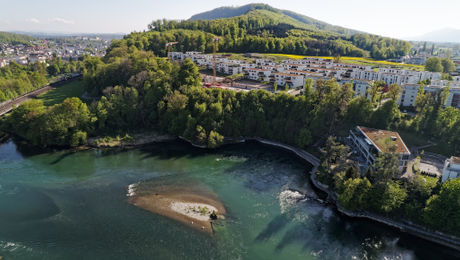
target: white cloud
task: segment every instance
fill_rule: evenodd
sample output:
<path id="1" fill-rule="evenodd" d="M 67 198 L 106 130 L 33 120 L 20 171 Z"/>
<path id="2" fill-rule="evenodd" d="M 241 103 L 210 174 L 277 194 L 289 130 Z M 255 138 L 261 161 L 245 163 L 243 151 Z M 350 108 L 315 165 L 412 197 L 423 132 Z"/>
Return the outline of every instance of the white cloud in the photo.
<path id="1" fill-rule="evenodd" d="M 37 24 L 40 23 L 40 22 L 41 21 L 36 18 L 31 18 L 26 21 Z"/>
<path id="2" fill-rule="evenodd" d="M 56 18 L 50 19 L 50 22 L 56 23 L 67 24 L 75 24 L 75 22 L 71 20 L 67 20 L 63 18 L 58 17 L 54 17 Z"/>

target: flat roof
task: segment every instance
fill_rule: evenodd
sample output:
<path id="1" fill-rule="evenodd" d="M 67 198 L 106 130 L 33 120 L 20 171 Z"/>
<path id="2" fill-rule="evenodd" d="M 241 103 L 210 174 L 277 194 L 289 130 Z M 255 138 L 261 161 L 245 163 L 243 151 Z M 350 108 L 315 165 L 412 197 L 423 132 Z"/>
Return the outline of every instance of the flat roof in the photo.
<path id="1" fill-rule="evenodd" d="M 460 157 L 451 156 L 453 157 L 450 158 L 452 162 L 456 164 L 460 164 Z"/>
<path id="2" fill-rule="evenodd" d="M 410 154 L 409 150 L 397 132 L 390 131 L 370 128 L 359 126 L 358 127 L 367 138 L 372 141 L 373 144 L 382 152 L 391 152 L 391 147 L 396 147 L 396 153 L 401 154 Z"/>

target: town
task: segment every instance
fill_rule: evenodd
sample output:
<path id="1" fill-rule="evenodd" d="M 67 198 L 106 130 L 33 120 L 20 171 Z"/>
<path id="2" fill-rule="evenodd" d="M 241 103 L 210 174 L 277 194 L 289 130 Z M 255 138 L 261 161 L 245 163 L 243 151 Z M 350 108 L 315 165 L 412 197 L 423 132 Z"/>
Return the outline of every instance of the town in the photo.
<path id="1" fill-rule="evenodd" d="M 0 68 L 8 65 L 13 61 L 21 65 L 25 65 L 38 62 L 43 63 L 55 57 L 60 57 L 61 59 L 69 61 L 76 60 L 82 56 L 86 55 L 103 57 L 112 40 L 103 38 L 96 36 L 66 36 L 59 37 L 47 37 L 34 39 L 29 42 L 19 43 L 10 43 L 8 42 L 0 43 Z"/>

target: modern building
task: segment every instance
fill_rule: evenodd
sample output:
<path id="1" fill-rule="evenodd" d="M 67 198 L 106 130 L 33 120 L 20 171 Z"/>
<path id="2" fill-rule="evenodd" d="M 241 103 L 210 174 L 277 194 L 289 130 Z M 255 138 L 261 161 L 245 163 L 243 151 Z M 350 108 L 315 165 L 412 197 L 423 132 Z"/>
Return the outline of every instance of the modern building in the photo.
<path id="1" fill-rule="evenodd" d="M 446 182 L 447 180 L 452 179 L 459 177 L 460 177 L 460 157 L 456 157 L 452 156 L 452 157 L 448 159 L 445 161 L 443 170 L 442 175 L 442 182 Z"/>
<path id="2" fill-rule="evenodd" d="M 290 87 L 288 88 L 294 88 L 303 86 L 304 81 L 304 77 L 301 75 L 292 74 L 286 73 L 273 73 L 273 77 L 272 77 L 274 82 L 277 82 L 278 86 L 285 86 L 286 84 Z"/>
<path id="3" fill-rule="evenodd" d="M 350 138 L 354 145 L 354 150 L 363 157 L 367 165 L 373 165 L 376 161 L 379 154 L 386 152 L 395 152 L 398 156 L 401 173 L 406 171 L 410 155 L 410 151 L 409 150 L 397 132 L 376 129 L 358 126 L 350 131 Z"/>

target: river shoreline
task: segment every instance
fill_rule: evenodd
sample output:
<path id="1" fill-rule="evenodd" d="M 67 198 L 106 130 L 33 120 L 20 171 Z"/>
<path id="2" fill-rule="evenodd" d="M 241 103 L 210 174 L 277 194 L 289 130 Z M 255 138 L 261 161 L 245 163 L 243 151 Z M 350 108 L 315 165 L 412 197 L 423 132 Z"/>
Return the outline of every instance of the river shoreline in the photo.
<path id="1" fill-rule="evenodd" d="M 339 213 L 352 218 L 359 218 L 366 219 L 380 223 L 417 237 L 455 250 L 460 252 L 460 238 L 440 232 L 429 230 L 421 226 L 410 223 L 405 223 L 367 212 L 362 211 L 358 212 L 350 211 L 343 208 L 339 203 L 335 192 L 331 191 L 328 186 L 321 183 L 316 180 L 316 173 L 321 161 L 318 158 L 302 149 L 274 141 L 256 137 L 242 137 L 237 140 L 230 138 L 225 139 L 225 145 L 230 144 L 243 143 L 249 141 L 254 141 L 280 149 L 286 150 L 296 155 L 313 166 L 309 173 L 311 182 L 315 188 L 323 192 L 328 195 L 328 199 L 335 207 Z M 195 147 L 202 149 L 210 149 L 203 145 L 199 145 L 179 136 L 164 135 L 164 138 L 158 139 L 145 139 L 144 142 L 138 142 L 130 144 L 121 144 L 116 146 L 102 147 L 88 145 L 77 147 L 76 150 L 97 149 L 132 149 L 149 145 L 156 143 L 167 142 L 178 140 L 184 141 Z"/>
<path id="2" fill-rule="evenodd" d="M 328 195 L 328 199 L 335 207 L 339 213 L 352 218 L 362 218 L 377 222 L 397 229 L 402 232 L 404 232 L 428 241 L 442 245 L 460 252 L 460 238 L 437 231 L 429 230 L 421 226 L 409 223 L 404 223 L 397 221 L 365 211 L 357 212 L 347 210 L 341 206 L 337 199 L 337 194 L 330 190 L 328 186 L 321 183 L 316 180 L 316 173 L 321 161 L 318 158 L 302 149 L 274 141 L 256 137 L 242 137 L 235 143 L 240 143 L 248 141 L 256 141 L 263 144 L 289 151 L 295 154 L 300 158 L 309 163 L 313 166 L 310 172 L 310 179 L 314 187 Z M 204 148 L 191 143 L 193 142 L 187 141 L 197 147 Z M 183 140 L 188 141 L 184 138 L 180 138 Z"/>

